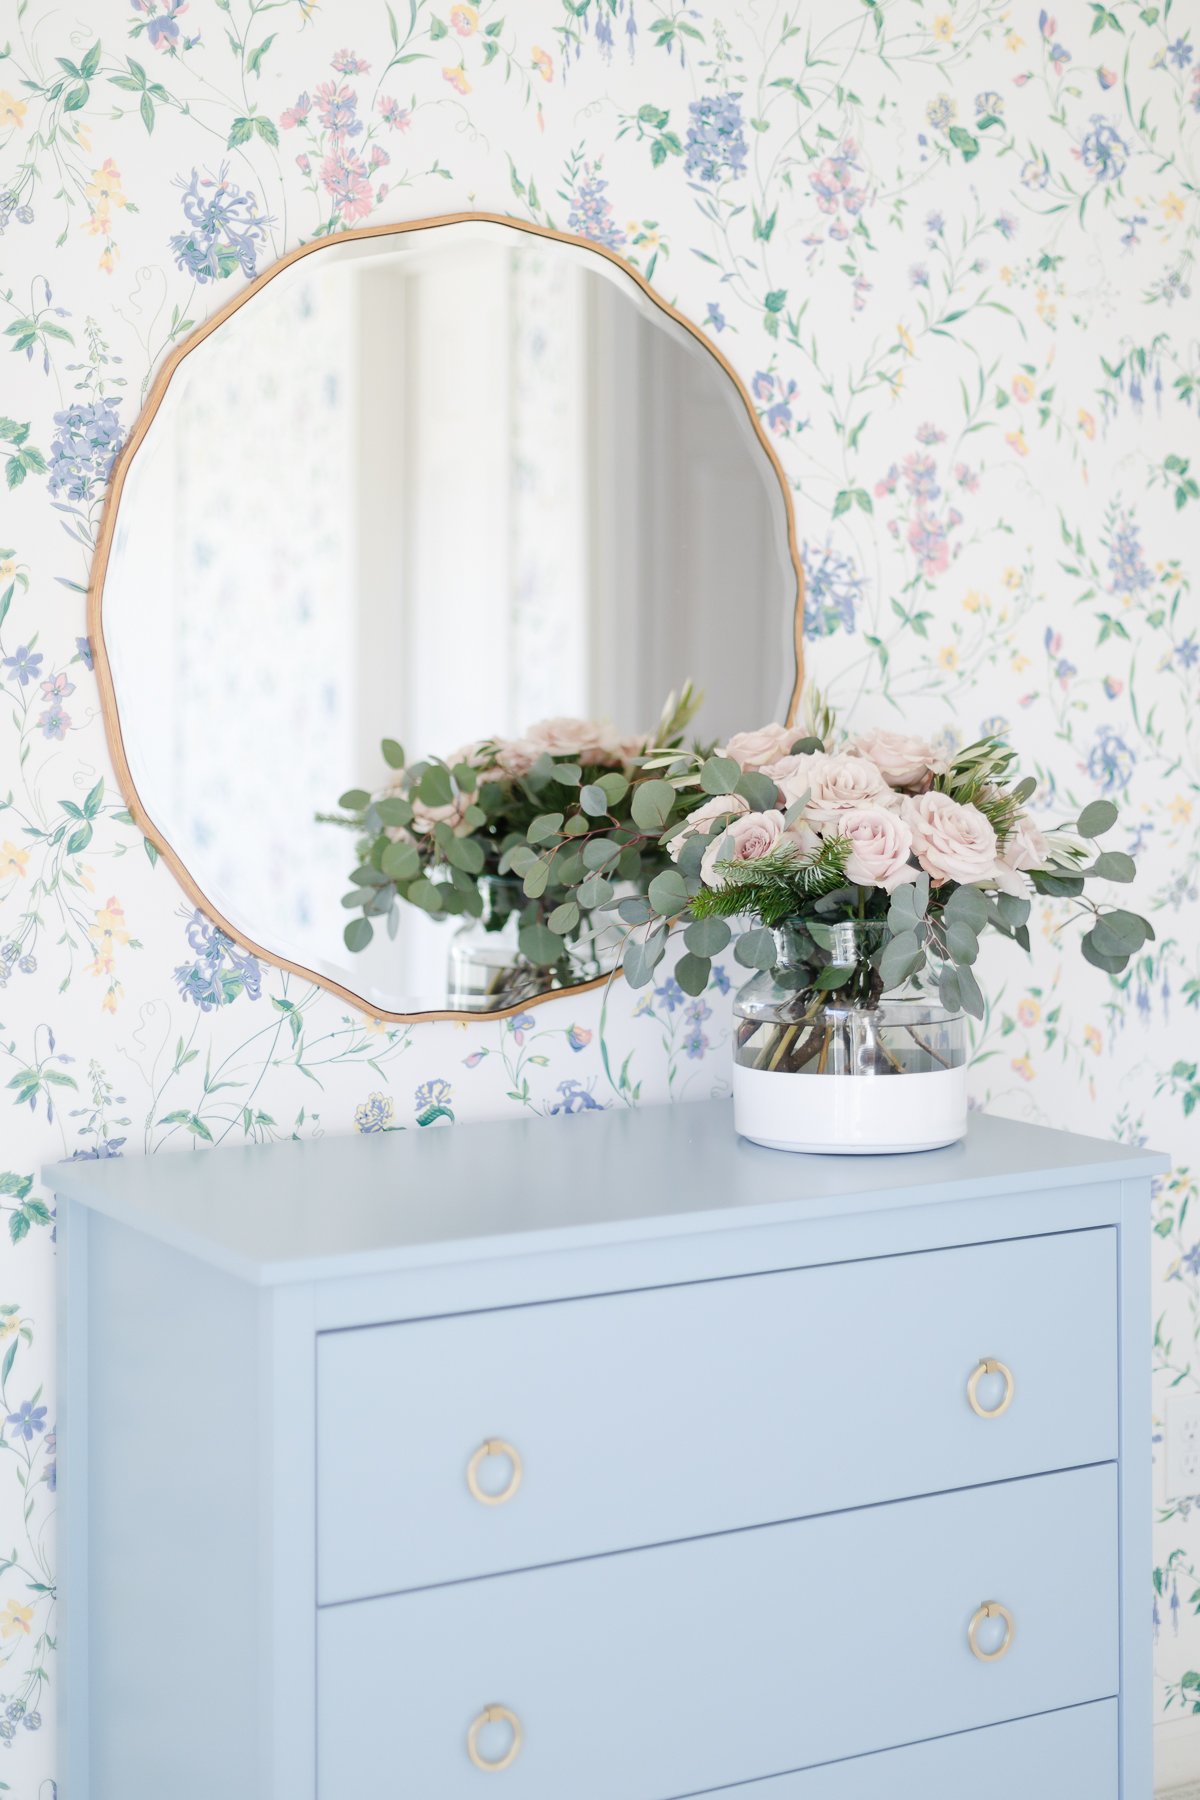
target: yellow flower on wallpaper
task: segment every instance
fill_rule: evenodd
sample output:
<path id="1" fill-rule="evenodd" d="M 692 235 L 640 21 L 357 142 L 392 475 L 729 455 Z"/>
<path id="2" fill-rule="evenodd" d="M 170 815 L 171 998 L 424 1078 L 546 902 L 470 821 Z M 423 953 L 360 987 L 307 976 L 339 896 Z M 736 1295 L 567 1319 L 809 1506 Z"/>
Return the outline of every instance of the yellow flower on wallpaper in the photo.
<path id="1" fill-rule="evenodd" d="M 1181 793 L 1177 793 L 1168 804 L 1168 816 L 1172 824 L 1183 825 L 1191 821 L 1193 813 L 1193 802 Z"/>
<path id="2" fill-rule="evenodd" d="M 0 90 L 0 129 L 22 127 L 27 111 L 27 102 L 18 99 L 6 90 Z"/>
<path id="3" fill-rule="evenodd" d="M 1035 1071 L 1031 1059 L 1028 1055 L 1012 1059 L 1011 1068 L 1023 1080 L 1029 1082 L 1035 1078 Z"/>
<path id="4" fill-rule="evenodd" d="M 452 29 L 463 38 L 473 35 L 478 26 L 478 11 L 474 5 L 458 3 L 452 6 L 449 13 L 449 21 Z"/>
<path id="5" fill-rule="evenodd" d="M 1034 997 L 1027 997 L 1020 1002 L 1017 1009 L 1018 1022 L 1027 1030 L 1037 1024 L 1041 1017 L 1041 1005 Z"/>
<path id="6" fill-rule="evenodd" d="M 449 83 L 459 93 L 464 95 L 471 92 L 471 86 L 461 65 L 446 65 L 442 71 L 443 79 Z"/>
<path id="7" fill-rule="evenodd" d="M 1096 1055 L 1101 1055 L 1103 1046 L 1102 1035 L 1099 1029 L 1091 1024 L 1084 1028 L 1083 1038 L 1085 1047 Z"/>
<path id="8" fill-rule="evenodd" d="M 23 1606 L 14 1599 L 10 1599 L 0 1617 L 0 1636 L 7 1640 L 23 1634 L 29 1635 L 34 1616 L 32 1606 Z"/>
<path id="9" fill-rule="evenodd" d="M 1014 377 L 1011 384 L 1011 392 L 1018 403 L 1024 404 L 1033 399 L 1035 392 L 1035 385 L 1031 377 L 1026 374 L 1022 373 Z"/>
<path id="10" fill-rule="evenodd" d="M 85 197 L 91 201 L 98 210 L 112 206 L 127 208 L 128 202 L 123 189 L 123 178 L 111 156 L 97 169 L 93 170 L 91 179 L 84 189 Z"/>
<path id="11" fill-rule="evenodd" d="M 0 879 L 9 876 L 25 876 L 30 853 L 28 849 L 16 845 L 6 838 L 0 848 Z"/>
<path id="12" fill-rule="evenodd" d="M 1169 222 L 1177 222 L 1183 220 L 1185 203 L 1183 197 L 1172 190 L 1160 204 L 1165 220 Z"/>
<path id="13" fill-rule="evenodd" d="M 981 598 L 978 590 L 970 590 L 964 598 L 962 602 L 963 609 L 971 613 L 979 612 L 981 605 Z"/>
<path id="14" fill-rule="evenodd" d="M 0 1318 L 0 1340 L 15 1334 L 20 1330 L 20 1318 L 18 1314 L 14 1313 Z"/>
<path id="15" fill-rule="evenodd" d="M 1078 427 L 1089 440 L 1095 439 L 1096 422 L 1092 413 L 1086 409 L 1080 407 L 1078 415 Z"/>
<path id="16" fill-rule="evenodd" d="M 546 82 L 553 81 L 554 68 L 553 59 L 550 53 L 540 46 L 534 45 L 532 52 L 532 65 Z"/>
<path id="17" fill-rule="evenodd" d="M 127 928 L 123 908 L 115 897 L 110 897 L 105 906 L 97 910 L 88 932 L 96 953 L 89 972 L 94 975 L 111 974 L 115 966 L 115 952 L 118 947 L 128 945 L 132 938 Z"/>
<path id="18" fill-rule="evenodd" d="M 958 649 L 951 645 L 946 645 L 937 653 L 937 664 L 943 669 L 953 672 L 958 666 L 959 658 Z"/>
<path id="19" fill-rule="evenodd" d="M 934 38 L 943 43 L 950 43 L 954 36 L 954 27 L 952 17 L 948 14 L 943 14 L 934 19 L 932 29 Z"/>
<path id="20" fill-rule="evenodd" d="M 1028 445 L 1023 430 L 1020 429 L 1014 432 L 1006 433 L 1005 442 L 1019 455 L 1023 457 L 1028 454 Z"/>

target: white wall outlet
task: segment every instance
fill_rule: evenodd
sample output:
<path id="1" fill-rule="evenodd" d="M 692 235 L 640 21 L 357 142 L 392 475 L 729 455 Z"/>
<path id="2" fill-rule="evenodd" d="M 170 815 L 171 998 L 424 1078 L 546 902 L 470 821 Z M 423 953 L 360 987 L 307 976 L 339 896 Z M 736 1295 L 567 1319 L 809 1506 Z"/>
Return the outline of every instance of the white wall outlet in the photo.
<path id="1" fill-rule="evenodd" d="M 1200 1395 L 1177 1393 L 1168 1396 L 1166 1428 L 1165 1498 L 1169 1501 L 1200 1496 Z"/>

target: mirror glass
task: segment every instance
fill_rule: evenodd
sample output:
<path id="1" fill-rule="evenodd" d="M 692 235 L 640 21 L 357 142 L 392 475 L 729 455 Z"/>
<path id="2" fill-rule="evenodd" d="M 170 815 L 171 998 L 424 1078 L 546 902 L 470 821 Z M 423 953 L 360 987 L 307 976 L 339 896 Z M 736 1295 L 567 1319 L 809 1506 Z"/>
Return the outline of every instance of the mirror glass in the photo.
<path id="1" fill-rule="evenodd" d="M 795 681 L 794 624 L 798 587 L 780 478 L 736 382 L 703 342 L 650 298 L 624 269 L 585 247 L 500 224 L 470 221 L 326 244 L 281 269 L 182 356 L 122 475 L 101 598 L 101 632 L 129 779 L 154 832 L 185 868 L 193 896 L 246 943 L 347 989 L 370 1010 L 409 1013 L 446 1008 L 447 944 L 461 924 L 403 906 L 394 938 L 380 930 L 360 956 L 342 941 L 353 838 L 320 819 L 347 789 L 379 791 L 389 780 L 380 740 L 399 740 L 411 761 L 491 736 L 520 737 L 533 722 L 562 714 L 605 720 L 627 738 L 650 735 L 668 694 L 690 679 L 705 697 L 687 732 L 708 743 L 786 714 Z"/>

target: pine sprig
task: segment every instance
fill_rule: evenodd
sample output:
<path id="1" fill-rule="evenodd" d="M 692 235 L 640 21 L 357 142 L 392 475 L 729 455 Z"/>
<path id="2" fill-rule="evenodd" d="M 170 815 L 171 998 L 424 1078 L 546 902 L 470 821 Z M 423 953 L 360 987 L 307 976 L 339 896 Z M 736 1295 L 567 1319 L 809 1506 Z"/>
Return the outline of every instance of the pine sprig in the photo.
<path id="1" fill-rule="evenodd" d="M 703 887 L 691 900 L 690 911 L 692 918 L 729 917 L 750 913 L 758 917 L 763 925 L 771 929 L 793 916 L 802 906 L 845 885 L 845 865 L 851 846 L 846 839 L 832 838 L 823 842 L 817 855 L 809 858 L 793 849 L 778 850 L 753 862 L 718 861 L 716 868 L 724 884 L 717 888 Z"/>

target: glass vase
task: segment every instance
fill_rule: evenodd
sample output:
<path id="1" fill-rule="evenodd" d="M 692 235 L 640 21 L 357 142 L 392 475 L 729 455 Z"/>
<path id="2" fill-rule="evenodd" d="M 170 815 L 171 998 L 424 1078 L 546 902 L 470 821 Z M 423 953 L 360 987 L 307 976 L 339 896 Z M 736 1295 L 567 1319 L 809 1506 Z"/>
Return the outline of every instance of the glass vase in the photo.
<path id="1" fill-rule="evenodd" d="M 736 995 L 733 1094 L 737 1132 L 770 1148 L 821 1154 L 884 1154 L 940 1148 L 965 1136 L 967 1113 L 967 1043 L 965 1018 L 913 983 L 885 994 L 877 965 L 888 938 L 887 925 L 854 920 L 826 923 L 805 920 L 775 931 L 776 966 L 753 977 Z M 838 987 L 819 986 L 821 970 L 832 967 L 848 971 Z"/>

